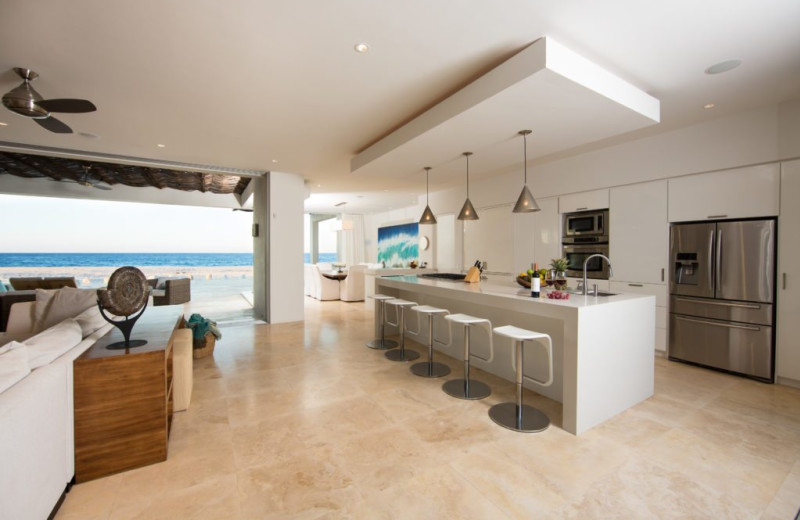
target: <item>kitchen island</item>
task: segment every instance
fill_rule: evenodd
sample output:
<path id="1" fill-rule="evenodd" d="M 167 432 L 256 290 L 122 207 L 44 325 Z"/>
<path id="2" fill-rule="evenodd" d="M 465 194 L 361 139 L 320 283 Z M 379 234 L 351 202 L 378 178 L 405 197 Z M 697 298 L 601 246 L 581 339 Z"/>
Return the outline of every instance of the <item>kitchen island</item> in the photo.
<path id="1" fill-rule="evenodd" d="M 594 297 L 574 294 L 567 300 L 533 299 L 528 291 L 511 280 L 491 279 L 472 284 L 463 282 L 411 276 L 376 277 L 376 292 L 446 309 L 451 313 L 463 313 L 491 320 L 493 327 L 511 325 L 549 334 L 553 341 L 554 380 L 550 387 L 542 387 L 526 380 L 523 386 L 563 404 L 563 429 L 574 434 L 580 434 L 653 395 L 655 331 L 655 297 L 630 294 Z M 491 342 L 486 332 L 476 327 L 471 334 L 471 365 L 514 382 L 512 363 L 513 350 L 510 340 L 495 336 L 493 340 L 494 357 L 489 364 Z M 438 317 L 434 329 L 435 349 L 459 360 L 463 354 L 463 333 L 460 327 L 452 327 L 450 335 L 448 322 Z M 526 344 L 523 367 L 525 376 L 545 380 L 547 368 L 543 349 Z M 414 313 L 409 312 L 407 318 L 407 336 L 427 345 L 427 328 L 418 323 Z"/>

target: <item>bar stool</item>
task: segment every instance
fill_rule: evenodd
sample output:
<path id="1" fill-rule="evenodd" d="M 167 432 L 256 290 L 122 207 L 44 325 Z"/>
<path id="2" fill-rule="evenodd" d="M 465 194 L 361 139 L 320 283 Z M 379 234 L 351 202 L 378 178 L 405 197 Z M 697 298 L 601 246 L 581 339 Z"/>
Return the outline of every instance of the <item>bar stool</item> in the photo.
<path id="1" fill-rule="evenodd" d="M 396 299 L 394 297 L 381 294 L 375 294 L 369 297 L 375 299 L 378 303 L 378 321 L 380 324 L 380 338 L 377 338 L 367 343 L 366 346 L 373 349 L 382 350 L 390 349 L 399 345 L 396 341 L 385 339 L 385 325 L 384 321 L 385 311 L 385 301 Z"/>
<path id="2" fill-rule="evenodd" d="M 385 301 L 386 305 L 394 306 L 396 310 L 396 314 L 398 318 L 398 323 L 392 323 L 387 317 L 387 321 L 391 325 L 399 327 L 400 337 L 400 348 L 385 352 L 385 357 L 390 360 L 404 362 L 414 360 L 420 357 L 419 353 L 413 350 L 406 350 L 404 344 L 404 336 L 405 328 L 404 311 L 405 307 L 416 306 L 418 303 L 400 299 L 392 299 Z"/>
<path id="3" fill-rule="evenodd" d="M 509 402 L 497 404 L 490 408 L 489 415 L 492 420 L 499 425 L 518 432 L 537 432 L 545 430 L 550 424 L 549 418 L 542 412 L 532 407 L 523 404 L 522 394 L 523 390 L 523 345 L 524 341 L 539 340 L 545 347 L 548 358 L 548 379 L 543 382 L 527 376 L 524 377 L 533 382 L 542 386 L 551 386 L 553 379 L 553 369 L 552 340 L 548 334 L 531 331 L 508 325 L 494 328 L 494 333 L 513 339 L 516 348 L 515 357 L 512 361 L 516 374 L 516 403 Z"/>
<path id="4" fill-rule="evenodd" d="M 414 364 L 410 368 L 411 372 L 418 376 L 431 378 L 442 377 L 450 373 L 450 369 L 447 365 L 433 361 L 433 319 L 435 314 L 448 314 L 448 310 L 425 305 L 410 308 L 421 314 L 426 314 L 428 318 L 428 334 L 429 338 L 428 345 L 428 361 Z"/>
<path id="5" fill-rule="evenodd" d="M 470 380 L 469 374 L 470 370 L 470 325 L 482 325 L 487 329 L 490 345 L 490 357 L 484 361 L 491 363 L 494 354 L 493 349 L 491 322 L 487 319 L 479 318 L 463 314 L 451 314 L 444 317 L 447 321 L 464 325 L 464 378 L 451 380 L 444 383 L 441 389 L 446 393 L 455 398 L 471 400 L 483 399 L 491 394 L 491 388 L 486 384 L 476 380 Z"/>

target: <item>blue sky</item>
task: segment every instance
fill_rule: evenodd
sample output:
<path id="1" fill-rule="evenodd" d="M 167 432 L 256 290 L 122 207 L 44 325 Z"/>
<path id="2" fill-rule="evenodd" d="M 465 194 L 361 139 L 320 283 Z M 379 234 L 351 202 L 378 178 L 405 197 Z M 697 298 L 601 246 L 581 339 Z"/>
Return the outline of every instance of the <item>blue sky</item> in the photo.
<path id="1" fill-rule="evenodd" d="M 251 227 L 253 214 L 229 209 L 102 201 L 7 195 L 0 195 L 0 252 L 252 252 Z"/>

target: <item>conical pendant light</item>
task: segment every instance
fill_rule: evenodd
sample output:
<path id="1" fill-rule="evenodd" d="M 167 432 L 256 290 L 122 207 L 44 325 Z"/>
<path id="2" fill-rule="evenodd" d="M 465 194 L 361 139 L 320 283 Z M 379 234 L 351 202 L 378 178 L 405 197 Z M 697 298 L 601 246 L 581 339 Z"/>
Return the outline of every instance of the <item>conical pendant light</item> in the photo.
<path id="1" fill-rule="evenodd" d="M 517 133 L 523 136 L 524 144 L 524 183 L 522 191 L 513 209 L 513 213 L 524 213 L 541 211 L 533 196 L 527 186 L 527 144 L 526 139 L 527 135 L 531 133 L 531 130 L 522 130 Z"/>
<path id="2" fill-rule="evenodd" d="M 467 160 L 466 166 L 467 188 L 467 198 L 457 218 L 459 220 L 478 220 L 479 218 L 469 198 L 469 156 L 472 155 L 472 152 L 464 152 L 463 154 Z"/>
<path id="3" fill-rule="evenodd" d="M 425 167 L 426 175 L 426 207 L 419 221 L 419 224 L 437 224 L 437 221 L 431 209 L 430 208 L 428 199 L 429 195 L 429 171 L 433 168 L 429 167 Z"/>

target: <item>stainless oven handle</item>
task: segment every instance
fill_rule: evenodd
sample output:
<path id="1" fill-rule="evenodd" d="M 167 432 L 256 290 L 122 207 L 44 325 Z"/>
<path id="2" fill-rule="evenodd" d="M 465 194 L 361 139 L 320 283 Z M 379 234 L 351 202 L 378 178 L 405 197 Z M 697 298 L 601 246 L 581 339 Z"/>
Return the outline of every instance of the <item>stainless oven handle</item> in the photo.
<path id="1" fill-rule="evenodd" d="M 738 308 L 753 309 L 757 310 L 762 308 L 757 304 L 735 303 L 727 303 L 711 301 L 702 301 L 693 299 L 677 297 L 676 296 L 675 301 L 691 303 L 699 303 L 705 305 L 712 305 L 717 306 Z"/>
<path id="2" fill-rule="evenodd" d="M 755 326 L 743 325 L 701 320 L 693 318 L 688 318 L 680 316 L 675 316 L 675 319 L 685 321 L 707 325 L 709 325 L 727 328 L 748 330 L 751 331 L 760 331 L 762 328 Z"/>

